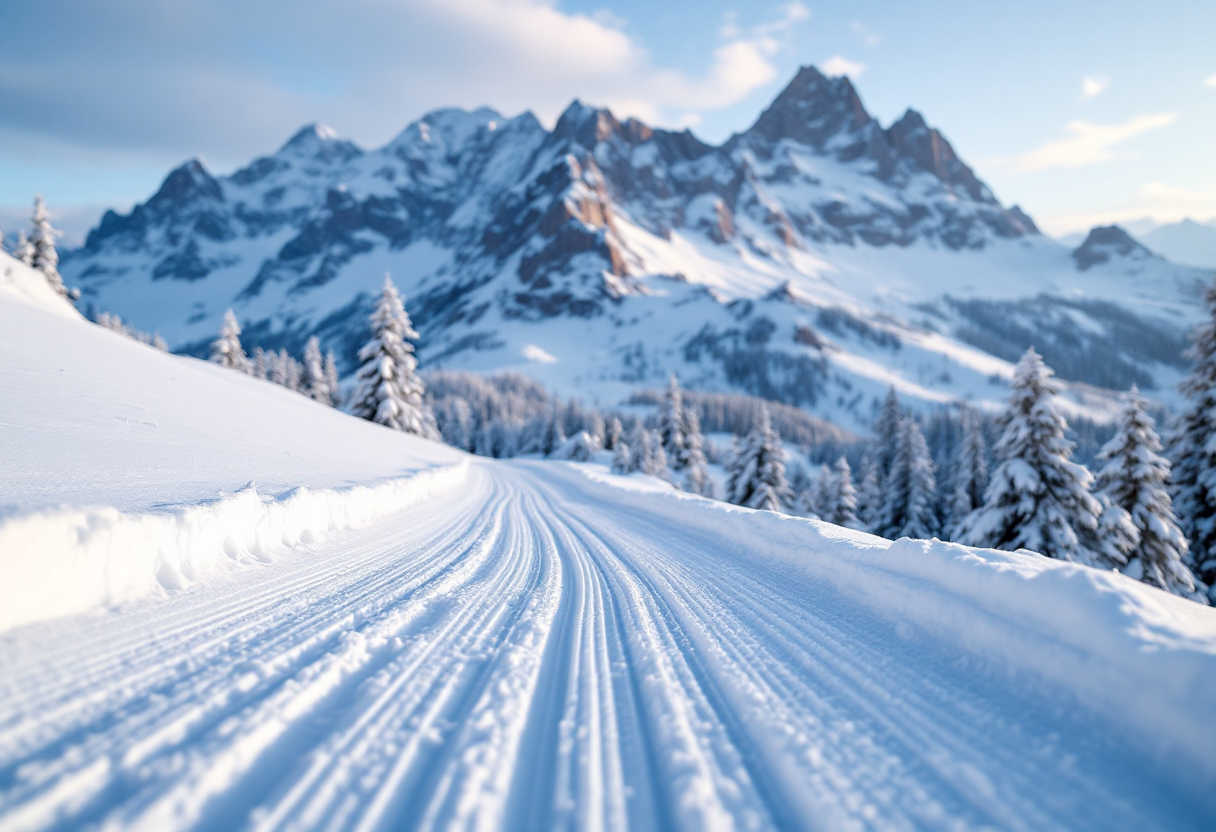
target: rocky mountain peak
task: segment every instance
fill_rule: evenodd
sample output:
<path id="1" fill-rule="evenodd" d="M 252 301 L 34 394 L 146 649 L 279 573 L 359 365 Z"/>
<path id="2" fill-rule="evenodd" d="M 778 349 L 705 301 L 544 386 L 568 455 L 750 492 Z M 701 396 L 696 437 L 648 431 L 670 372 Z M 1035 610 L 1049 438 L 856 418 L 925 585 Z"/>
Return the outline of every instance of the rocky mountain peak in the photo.
<path id="1" fill-rule="evenodd" d="M 761 137 L 772 144 L 786 138 L 820 149 L 826 145 L 829 139 L 841 132 L 854 133 L 862 130 L 873 121 L 848 77 L 827 77 L 814 66 L 801 67 L 794 78 L 743 136 L 748 137 Z"/>
<path id="2" fill-rule="evenodd" d="M 286 156 L 323 162 L 343 162 L 360 156 L 364 152 L 350 140 L 341 139 L 333 129 L 324 125 L 313 123 L 302 128 L 293 135 L 275 155 L 281 157 Z"/>
<path id="3" fill-rule="evenodd" d="M 988 202 L 994 201 L 993 196 L 969 167 L 960 159 L 947 139 L 936 129 L 929 126 L 923 116 L 914 109 L 909 108 L 900 119 L 884 132 L 897 158 L 911 162 L 916 169 L 932 174 L 952 189 L 961 189 L 973 200 Z"/>
<path id="4" fill-rule="evenodd" d="M 157 213 L 171 213 L 182 207 L 201 200 L 219 200 L 223 199 L 221 187 L 216 179 L 211 176 L 199 159 L 192 159 L 170 172 L 155 195 L 149 200 L 146 206 L 148 210 Z"/>
<path id="5" fill-rule="evenodd" d="M 567 141 L 590 149 L 600 142 L 608 140 L 622 131 L 622 125 L 608 109 L 591 107 L 576 98 L 560 116 L 552 134 L 553 141 Z M 635 133 L 641 128 L 649 131 L 648 127 L 631 119 L 632 128 Z"/>
<path id="6" fill-rule="evenodd" d="M 1083 243 L 1071 253 L 1079 270 L 1084 271 L 1094 266 L 1106 263 L 1115 258 L 1144 259 L 1157 257 L 1151 251 L 1137 241 L 1122 228 L 1117 225 L 1092 227 Z"/>

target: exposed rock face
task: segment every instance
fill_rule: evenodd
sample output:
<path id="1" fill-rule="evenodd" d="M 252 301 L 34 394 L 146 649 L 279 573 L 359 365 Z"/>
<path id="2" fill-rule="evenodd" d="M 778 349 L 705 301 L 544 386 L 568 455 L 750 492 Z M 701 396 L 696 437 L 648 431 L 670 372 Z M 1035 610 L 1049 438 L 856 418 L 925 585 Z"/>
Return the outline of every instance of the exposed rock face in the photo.
<path id="1" fill-rule="evenodd" d="M 1106 263 L 1115 258 L 1124 258 L 1139 260 L 1156 257 L 1152 252 L 1134 239 L 1124 230 L 1116 225 L 1100 226 L 1091 229 L 1084 242 L 1071 253 L 1079 270 L 1084 271 L 1094 266 Z"/>

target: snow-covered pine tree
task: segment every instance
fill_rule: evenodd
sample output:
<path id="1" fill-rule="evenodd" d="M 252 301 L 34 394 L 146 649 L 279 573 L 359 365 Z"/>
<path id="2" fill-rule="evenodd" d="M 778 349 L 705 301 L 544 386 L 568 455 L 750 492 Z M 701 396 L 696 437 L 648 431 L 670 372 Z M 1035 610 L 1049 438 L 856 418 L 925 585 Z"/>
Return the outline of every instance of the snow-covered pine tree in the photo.
<path id="1" fill-rule="evenodd" d="M 672 470 L 678 471 L 683 469 L 685 445 L 682 393 L 676 376 L 673 372 L 670 377 L 664 399 L 657 416 L 657 429 L 663 449 Z"/>
<path id="2" fill-rule="evenodd" d="M 657 431 L 645 431 L 649 451 L 641 468 L 642 472 L 660 479 L 669 480 L 671 479 L 667 455 L 663 445 L 661 434 Z"/>
<path id="3" fill-rule="evenodd" d="M 326 355 L 323 367 L 325 381 L 330 394 L 330 398 L 327 404 L 336 407 L 340 405 L 341 401 L 341 392 L 339 384 L 339 376 L 333 351 L 329 350 Z"/>
<path id="4" fill-rule="evenodd" d="M 606 429 L 605 421 L 601 413 L 597 410 L 592 410 L 585 420 L 584 430 L 590 437 L 594 453 L 604 448 Z"/>
<path id="5" fill-rule="evenodd" d="M 767 406 L 762 403 L 755 414 L 753 426 L 743 440 L 737 444 L 735 454 L 728 466 L 727 499 L 734 504 L 759 509 L 779 511 L 790 496 L 785 478 L 785 452 L 780 438 L 773 429 Z"/>
<path id="6" fill-rule="evenodd" d="M 1097 458 L 1107 462 L 1097 476 L 1097 485 L 1113 504 L 1125 510 L 1137 532 L 1128 553 L 1128 564 L 1121 570 L 1127 575 L 1177 595 L 1207 602 L 1206 593 L 1196 586 L 1192 575 L 1185 562 L 1189 544 L 1178 526 L 1167 489 L 1170 472 L 1169 463 L 1160 454 L 1162 447 L 1143 398 L 1134 385 L 1125 396 L 1119 417 L 1118 432 L 1102 449 Z"/>
<path id="7" fill-rule="evenodd" d="M 647 431 L 640 421 L 634 423 L 623 444 L 627 444 L 631 450 L 630 463 L 630 471 L 640 471 L 650 467 L 650 443 Z"/>
<path id="8" fill-rule="evenodd" d="M 55 239 L 58 233 L 51 225 L 43 199 L 40 195 L 35 197 L 32 219 L 32 232 L 28 241 L 32 249 L 32 255 L 29 265 L 42 272 L 51 287 L 61 295 L 74 300 L 79 297 L 79 290 L 69 290 L 64 284 L 58 270 L 59 257 L 56 246 Z"/>
<path id="9" fill-rule="evenodd" d="M 622 439 L 623 427 L 619 418 L 613 415 L 608 421 L 605 430 L 605 437 L 604 446 L 606 450 L 616 451 L 618 445 Z"/>
<path id="10" fill-rule="evenodd" d="M 809 505 L 812 500 L 811 490 L 814 484 L 814 479 L 807 467 L 802 460 L 796 458 L 787 468 L 787 485 L 794 496 L 795 501 L 801 505 Z"/>
<path id="11" fill-rule="evenodd" d="M 864 529 L 876 534 L 881 533 L 882 509 L 884 500 L 876 461 L 873 454 L 874 448 L 872 447 L 863 455 L 860 471 L 858 494 L 858 519 Z"/>
<path id="12" fill-rule="evenodd" d="M 1026 352 L 1015 369 L 1009 405 L 1001 420 L 1001 435 L 993 450 L 998 463 L 986 492 L 984 505 L 965 518 L 955 536 L 966 545 L 1008 550 L 1027 549 L 1049 557 L 1100 566 L 1108 565 L 1098 538 L 1102 505 L 1089 491 L 1093 476 L 1085 467 L 1070 461 L 1073 445 L 1064 435 L 1068 425 L 1053 400 L 1061 388 L 1033 347 Z"/>
<path id="13" fill-rule="evenodd" d="M 319 340 L 315 335 L 308 339 L 305 347 L 303 367 L 302 392 L 313 400 L 327 405 L 331 404 L 332 398 L 325 372 L 324 363 L 320 348 Z"/>
<path id="14" fill-rule="evenodd" d="M 564 418 L 559 408 L 555 405 L 546 420 L 540 435 L 538 451 L 545 457 L 552 455 L 564 445 L 567 439 L 564 428 Z"/>
<path id="15" fill-rule="evenodd" d="M 1181 529 L 1190 544 L 1188 561 L 1199 580 L 1208 586 L 1209 599 L 1216 604 L 1216 281 L 1204 294 L 1208 317 L 1192 334 L 1188 355 L 1193 361 L 1192 369 L 1181 385 L 1181 391 L 1189 401 L 1172 426 L 1168 455 L 1172 465 L 1172 488 L 1173 506 Z"/>
<path id="16" fill-rule="evenodd" d="M 283 386 L 294 391 L 300 391 L 303 378 L 303 366 L 289 354 L 284 347 L 280 349 L 280 360 L 283 370 L 284 378 L 282 382 Z"/>
<path id="17" fill-rule="evenodd" d="M 931 457 L 924 436 L 916 419 L 909 415 L 902 420 L 898 437 L 897 449 L 885 486 L 886 496 L 882 516 L 883 536 L 892 539 L 903 537 L 926 539 L 931 537 L 937 532 L 937 519 L 935 509 L 936 485 Z"/>
<path id="18" fill-rule="evenodd" d="M 880 413 L 873 426 L 875 436 L 872 457 L 876 470 L 877 479 L 880 489 L 884 488 L 898 450 L 899 436 L 904 416 L 895 391 L 892 385 L 885 398 Z"/>
<path id="19" fill-rule="evenodd" d="M 246 373 L 251 373 L 253 368 L 249 359 L 246 355 L 240 341 L 241 328 L 232 309 L 228 309 L 224 315 L 219 336 L 212 344 L 210 361 L 224 367 Z"/>
<path id="20" fill-rule="evenodd" d="M 713 484 L 708 475 L 707 461 L 703 448 L 703 436 L 700 425 L 700 421 L 696 411 L 690 408 L 684 408 L 684 469 L 683 490 L 695 494 L 709 497 L 713 497 Z"/>
<path id="21" fill-rule="evenodd" d="M 387 274 L 374 312 L 370 317 L 372 338 L 359 352 L 360 366 L 357 372 L 358 388 L 351 405 L 352 415 L 409 433 L 433 439 L 440 438 L 433 417 L 424 399 L 425 385 L 418 374 L 413 343 L 418 337 L 404 308 L 400 295 Z"/>
<path id="22" fill-rule="evenodd" d="M 614 454 L 612 464 L 612 472 L 618 474 L 629 474 L 636 470 L 634 467 L 634 456 L 630 445 L 621 438 L 615 443 Z"/>
<path id="23" fill-rule="evenodd" d="M 974 411 L 967 409 L 962 412 L 962 438 L 959 444 L 954 466 L 953 485 L 949 507 L 949 529 L 952 537 L 964 518 L 983 503 L 989 477 L 986 446 L 980 418 Z"/>
<path id="24" fill-rule="evenodd" d="M 27 236 L 25 230 L 19 231 L 16 245 L 11 255 L 26 266 L 32 267 L 34 262 L 35 250 L 33 245 Z"/>
<path id="25" fill-rule="evenodd" d="M 831 493 L 835 489 L 832 481 L 833 475 L 827 465 L 822 463 L 814 468 L 810 476 L 810 487 L 804 491 L 800 501 L 802 510 L 808 515 L 817 519 L 826 520 L 830 510 Z"/>
<path id="26" fill-rule="evenodd" d="M 841 455 L 834 465 L 832 471 L 831 489 L 829 493 L 824 520 L 837 525 L 855 529 L 861 527 L 857 515 L 857 500 L 856 491 L 852 483 L 851 469 L 846 458 Z"/>
<path id="27" fill-rule="evenodd" d="M 268 355 L 261 346 L 256 346 L 253 352 L 251 362 L 252 369 L 251 374 L 255 377 L 264 380 L 269 380 L 270 368 L 270 360 Z"/>

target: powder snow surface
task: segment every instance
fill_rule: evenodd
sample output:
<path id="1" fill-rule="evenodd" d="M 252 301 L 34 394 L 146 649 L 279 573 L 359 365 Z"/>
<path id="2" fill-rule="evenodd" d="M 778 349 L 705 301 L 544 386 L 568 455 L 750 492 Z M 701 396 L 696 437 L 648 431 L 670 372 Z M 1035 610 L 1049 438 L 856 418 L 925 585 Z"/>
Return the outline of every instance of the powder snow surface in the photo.
<path id="1" fill-rule="evenodd" d="M 195 524 L 179 523 L 175 552 L 194 545 L 219 564 L 178 585 L 157 575 L 150 591 L 0 632 L 0 830 L 81 829 L 416 829 L 1209 830 L 1216 827 L 1216 722 L 1216 612 L 1107 573 L 1024 554 L 983 551 L 937 542 L 889 541 L 820 523 L 690 498 L 646 477 L 617 477 L 592 464 L 476 460 L 362 424 L 269 385 L 161 354 L 99 329 L 4 298 L 0 302 L 4 462 L 0 501 L 10 507 L 0 530 L 36 520 L 47 535 L 91 504 L 137 527 L 231 504 L 253 510 L 224 517 L 224 540 L 237 539 L 243 524 L 272 532 L 264 547 L 227 550 Z M 0 552 L 0 585 L 38 590 L 45 541 L 10 536 Z M 250 480 L 310 489 L 265 500 L 245 492 L 213 499 Z M 127 400 L 156 429 L 129 434 L 108 424 Z M 66 556 L 53 576 L 71 586 L 85 574 Z M 398 497 L 360 515 L 369 491 Z M 62 484 L 16 469 L 39 464 Z M 77 532 L 78 553 L 88 561 L 90 535 Z M 106 554 L 118 566 L 126 550 L 120 545 Z"/>

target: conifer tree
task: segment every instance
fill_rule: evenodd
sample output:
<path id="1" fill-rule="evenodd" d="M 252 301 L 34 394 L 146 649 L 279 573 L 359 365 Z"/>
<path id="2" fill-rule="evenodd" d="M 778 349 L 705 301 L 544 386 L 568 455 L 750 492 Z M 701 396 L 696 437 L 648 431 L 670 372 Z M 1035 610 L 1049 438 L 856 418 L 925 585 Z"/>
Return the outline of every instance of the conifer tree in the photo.
<path id="1" fill-rule="evenodd" d="M 644 473 L 665 480 L 670 480 L 670 475 L 668 459 L 662 440 L 661 435 L 658 431 L 646 431 L 645 434 L 648 447 L 648 452 L 640 469 Z"/>
<path id="2" fill-rule="evenodd" d="M 878 473 L 878 466 L 874 459 L 873 446 L 863 455 L 860 471 L 859 485 L 857 498 L 858 502 L 857 512 L 859 521 L 863 528 L 878 535 L 881 531 L 883 496 Z"/>
<path id="3" fill-rule="evenodd" d="M 874 424 L 873 429 L 875 437 L 873 456 L 879 488 L 884 488 L 898 450 L 900 429 L 904 417 L 893 385 L 888 391 L 879 415 Z"/>
<path id="4" fill-rule="evenodd" d="M 682 393 L 675 373 L 670 376 L 668 387 L 657 417 L 657 429 L 666 457 L 673 471 L 680 471 L 684 466 L 684 457 L 685 443 Z"/>
<path id="5" fill-rule="evenodd" d="M 976 413 L 968 409 L 962 413 L 962 439 L 959 445 L 954 467 L 953 488 L 949 506 L 950 528 L 952 535 L 967 516 L 983 504 L 989 476 L 987 460 L 987 452 L 980 419 Z"/>
<path id="6" fill-rule="evenodd" d="M 606 450 L 611 450 L 616 451 L 618 445 L 622 439 L 623 428 L 620 419 L 614 415 L 608 421 L 605 430 L 605 437 L 604 446 Z"/>
<path id="7" fill-rule="evenodd" d="M 313 400 L 327 405 L 331 404 L 332 399 L 325 371 L 319 340 L 315 335 L 308 339 L 305 347 L 303 367 L 302 392 Z"/>
<path id="8" fill-rule="evenodd" d="M 264 380 L 269 380 L 270 371 L 269 369 L 270 361 L 268 355 L 261 346 L 255 346 L 251 359 L 252 365 L 251 374 L 255 377 Z"/>
<path id="9" fill-rule="evenodd" d="M 473 415 L 470 405 L 463 397 L 449 397 L 439 402 L 435 409 L 436 420 L 444 441 L 448 444 L 466 451 L 471 451 L 475 448 L 476 434 Z"/>
<path id="10" fill-rule="evenodd" d="M 831 477 L 831 489 L 828 493 L 825 521 L 848 528 L 859 528 L 860 524 L 857 515 L 857 500 L 856 491 L 852 483 L 851 468 L 845 456 L 840 456 L 833 467 Z"/>
<path id="11" fill-rule="evenodd" d="M 541 454 L 547 457 L 553 454 L 563 446 L 567 439 L 564 429 L 564 420 L 560 410 L 555 406 L 544 423 L 539 442 L 539 450 Z"/>
<path id="12" fill-rule="evenodd" d="M 593 452 L 597 452 L 604 447 L 606 428 L 605 422 L 601 413 L 597 410 L 593 410 L 586 418 L 584 422 L 585 426 L 584 429 L 591 441 L 591 445 Z"/>
<path id="13" fill-rule="evenodd" d="M 285 348 L 280 348 L 279 352 L 271 354 L 270 369 L 270 380 L 293 391 L 299 391 L 302 377 L 302 369 L 299 363 L 289 354 Z"/>
<path id="14" fill-rule="evenodd" d="M 29 241 L 32 251 L 28 265 L 42 272 L 48 282 L 55 291 L 65 297 L 75 299 L 80 296 L 78 290 L 67 290 L 58 271 L 59 257 L 55 241 L 58 232 L 51 226 L 43 199 L 39 194 L 35 199 L 32 221 L 33 228 Z"/>
<path id="15" fill-rule="evenodd" d="M 623 444 L 627 444 L 631 450 L 630 462 L 629 467 L 630 472 L 644 470 L 650 467 L 649 457 L 650 453 L 650 444 L 648 433 L 640 422 L 635 422 L 630 431 L 627 438 Z"/>
<path id="16" fill-rule="evenodd" d="M 727 499 L 734 504 L 753 508 L 780 511 L 783 504 L 790 496 L 785 478 L 785 452 L 780 439 L 772 427 L 767 405 L 761 404 L 757 410 L 752 428 L 743 440 L 736 445 L 736 451 L 728 467 Z"/>
<path id="17" fill-rule="evenodd" d="M 1208 601 L 1206 595 L 1197 587 L 1185 562 L 1188 549 L 1187 541 L 1177 523 L 1167 489 L 1170 472 L 1169 463 L 1160 454 L 1162 447 L 1154 428 L 1154 423 L 1137 388 L 1133 386 L 1125 396 L 1118 423 L 1118 433 L 1103 448 L 1097 457 L 1107 462 L 1097 477 L 1097 484 L 1112 503 L 1126 511 L 1136 532 L 1128 553 L 1128 563 L 1122 570 L 1125 574 L 1176 595 Z"/>
<path id="18" fill-rule="evenodd" d="M 433 416 L 424 399 L 425 385 L 418 374 L 413 343 L 418 337 L 405 310 L 400 295 L 387 274 L 374 312 L 370 317 L 372 338 L 359 352 L 360 366 L 356 375 L 359 385 L 350 409 L 353 415 L 409 433 L 432 439 L 439 439 Z"/>
<path id="19" fill-rule="evenodd" d="M 1108 555 L 1102 551 L 1099 522 L 1104 507 L 1088 492 L 1093 477 L 1086 468 L 1071 461 L 1073 444 L 1064 437 L 1068 425 L 1053 400 L 1061 388 L 1033 348 L 1026 351 L 1015 370 L 1009 405 L 1001 420 L 1001 436 L 993 450 L 998 463 L 985 494 L 985 503 L 964 520 L 955 536 L 966 545 L 1009 550 L 1027 549 L 1049 557 L 1099 566 L 1108 566 Z"/>
<path id="20" fill-rule="evenodd" d="M 810 486 L 801 497 L 802 508 L 807 514 L 817 519 L 826 520 L 831 511 L 830 507 L 831 495 L 834 489 L 832 481 L 832 472 L 826 465 L 822 463 L 813 470 L 810 479 Z"/>
<path id="21" fill-rule="evenodd" d="M 918 422 L 911 415 L 902 420 L 898 437 L 897 450 L 886 482 L 886 496 L 882 516 L 883 536 L 893 539 L 903 537 L 927 539 L 936 533 L 936 514 L 934 510 L 936 487 L 932 460 Z"/>
<path id="22" fill-rule="evenodd" d="M 683 490 L 695 494 L 709 497 L 713 497 L 713 485 L 708 475 L 707 462 L 703 447 L 703 436 L 701 431 L 699 418 L 695 410 L 687 407 L 684 412 L 684 471 Z"/>
<path id="23" fill-rule="evenodd" d="M 33 267 L 35 252 L 34 246 L 27 236 L 25 231 L 21 230 L 18 234 L 17 242 L 12 254 L 14 257 L 26 266 Z"/>
<path id="24" fill-rule="evenodd" d="M 619 474 L 628 474 L 633 473 L 636 469 L 634 466 L 634 455 L 629 444 L 622 439 L 618 439 L 615 445 L 612 466 L 612 472 Z"/>
<path id="25" fill-rule="evenodd" d="M 1192 369 L 1181 385 L 1181 389 L 1188 402 L 1173 424 L 1168 454 L 1172 464 L 1172 487 L 1173 505 L 1182 531 L 1190 545 L 1188 563 L 1200 581 L 1208 586 L 1210 599 L 1216 604 L 1216 281 L 1204 294 L 1208 317 L 1194 332 L 1188 355 L 1193 361 Z"/>
<path id="26" fill-rule="evenodd" d="M 329 350 L 326 354 L 323 369 L 326 386 L 330 393 L 330 398 L 327 403 L 335 407 L 340 404 L 341 394 L 339 383 L 339 376 L 333 351 Z"/>
<path id="27" fill-rule="evenodd" d="M 252 373 L 252 366 L 242 347 L 240 340 L 241 328 L 232 309 L 228 309 L 224 315 L 219 336 L 212 344 L 210 361 L 224 367 L 246 373 Z"/>

